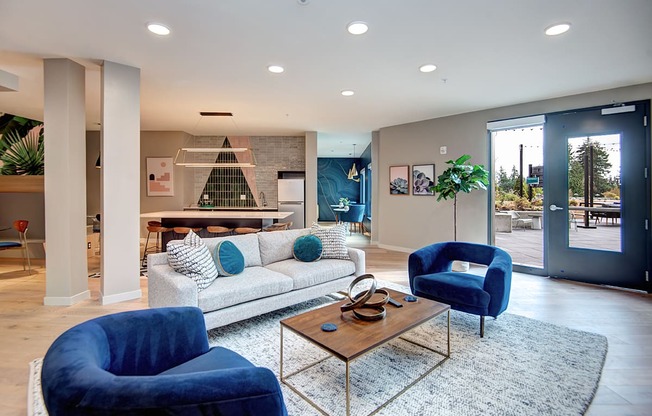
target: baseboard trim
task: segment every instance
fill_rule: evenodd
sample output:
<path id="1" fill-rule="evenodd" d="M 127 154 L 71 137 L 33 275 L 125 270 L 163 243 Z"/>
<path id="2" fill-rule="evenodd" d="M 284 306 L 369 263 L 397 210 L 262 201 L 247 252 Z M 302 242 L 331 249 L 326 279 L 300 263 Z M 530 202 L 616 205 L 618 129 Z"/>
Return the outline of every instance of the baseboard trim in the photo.
<path id="1" fill-rule="evenodd" d="M 394 251 L 409 253 L 416 251 L 416 249 L 403 247 L 388 245 L 382 244 L 378 244 L 378 247 L 381 248 L 389 250 Z"/>
<path id="2" fill-rule="evenodd" d="M 131 300 L 138 299 L 142 297 L 142 292 L 139 288 L 138 290 L 111 295 L 105 295 L 102 293 L 100 293 L 100 301 L 101 305 L 106 305 Z"/>
<path id="3" fill-rule="evenodd" d="M 81 301 L 85 300 L 90 299 L 90 290 L 86 290 L 76 295 L 69 297 L 62 297 L 46 296 L 44 299 L 44 306 L 71 306 Z"/>

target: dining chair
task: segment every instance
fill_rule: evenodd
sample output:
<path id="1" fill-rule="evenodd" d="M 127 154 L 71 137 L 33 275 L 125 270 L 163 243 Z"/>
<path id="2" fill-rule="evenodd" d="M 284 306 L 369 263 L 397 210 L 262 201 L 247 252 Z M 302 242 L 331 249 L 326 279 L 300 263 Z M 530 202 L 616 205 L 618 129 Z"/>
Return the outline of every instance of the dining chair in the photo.
<path id="1" fill-rule="evenodd" d="M 17 249 L 22 250 L 23 266 L 23 270 L 25 270 L 25 260 L 27 260 L 28 271 L 31 275 L 31 261 L 29 256 L 29 252 L 27 244 L 27 238 L 26 236 L 28 228 L 29 221 L 25 220 L 17 220 L 13 222 L 13 227 L 19 234 L 19 241 L 0 241 L 0 250 L 6 250 Z"/>
<path id="2" fill-rule="evenodd" d="M 349 211 L 343 212 L 339 215 L 339 221 L 350 224 L 349 230 L 351 234 L 352 229 L 360 230 L 360 233 L 364 234 L 364 227 L 363 222 L 364 218 L 365 206 L 364 204 L 349 204 Z"/>

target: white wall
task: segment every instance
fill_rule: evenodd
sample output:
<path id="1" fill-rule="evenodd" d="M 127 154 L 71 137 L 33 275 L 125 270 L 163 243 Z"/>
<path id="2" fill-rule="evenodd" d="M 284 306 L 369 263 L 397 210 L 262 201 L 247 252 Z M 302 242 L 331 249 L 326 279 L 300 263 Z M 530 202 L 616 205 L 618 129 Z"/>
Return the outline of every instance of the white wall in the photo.
<path id="1" fill-rule="evenodd" d="M 453 240 L 453 201 L 436 201 L 436 197 L 412 196 L 394 196 L 389 194 L 389 167 L 393 165 L 409 165 L 431 163 L 436 165 L 435 176 L 439 175 L 446 167 L 445 161 L 467 154 L 472 156 L 471 163 L 489 165 L 489 142 L 486 127 L 488 121 L 512 118 L 609 104 L 613 103 L 648 99 L 652 98 L 652 83 L 523 104 L 452 116 L 380 129 L 378 168 L 377 177 L 379 192 L 372 200 L 378 201 L 378 225 L 373 227 L 377 232 L 379 246 L 409 252 L 434 242 Z M 486 243 L 488 235 L 488 193 L 483 191 L 474 191 L 470 194 L 461 193 L 458 197 L 458 240 Z M 439 155 L 440 146 L 448 146 L 448 155 Z"/>

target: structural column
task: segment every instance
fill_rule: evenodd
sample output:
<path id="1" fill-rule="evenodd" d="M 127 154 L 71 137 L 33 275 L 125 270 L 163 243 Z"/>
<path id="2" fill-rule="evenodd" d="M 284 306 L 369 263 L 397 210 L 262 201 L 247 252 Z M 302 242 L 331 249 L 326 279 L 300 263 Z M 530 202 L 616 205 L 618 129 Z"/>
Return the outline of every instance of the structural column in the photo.
<path id="1" fill-rule="evenodd" d="M 109 304 L 141 297 L 140 280 L 139 230 L 140 196 L 140 69 L 111 62 L 105 61 L 102 68 L 101 103 L 101 271 L 101 288 L 100 299 L 102 304 Z"/>
<path id="2" fill-rule="evenodd" d="M 306 227 L 310 227 L 311 224 L 318 221 L 318 206 L 317 202 L 318 198 L 317 191 L 318 186 L 317 185 L 318 180 L 317 171 L 317 155 L 318 133 L 313 131 L 314 132 L 306 132 L 305 137 L 305 195 L 305 220 Z"/>
<path id="3" fill-rule="evenodd" d="M 46 286 L 45 305 L 70 305 L 89 298 L 86 247 L 86 221 L 85 86 L 85 67 L 67 59 L 45 59 L 44 65 L 45 192 Z"/>
<path id="4" fill-rule="evenodd" d="M 371 244 L 378 244 L 379 240 L 379 204 L 380 194 L 379 185 L 380 181 L 379 176 L 379 167 L 380 139 L 380 135 L 379 131 L 372 131 L 371 152 L 371 185 L 371 212 L 372 216 L 371 225 Z"/>

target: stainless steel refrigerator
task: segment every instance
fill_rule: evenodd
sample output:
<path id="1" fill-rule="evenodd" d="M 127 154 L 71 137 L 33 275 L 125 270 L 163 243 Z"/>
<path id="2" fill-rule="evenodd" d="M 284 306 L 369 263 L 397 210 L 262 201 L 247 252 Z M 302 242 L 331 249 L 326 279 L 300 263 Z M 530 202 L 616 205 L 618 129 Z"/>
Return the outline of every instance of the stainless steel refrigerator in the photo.
<path id="1" fill-rule="evenodd" d="M 305 211 L 304 198 L 305 192 L 304 183 L 304 179 L 278 179 L 278 211 L 289 212 L 293 214 L 278 222 L 283 222 L 292 221 L 293 223 L 291 229 L 299 229 L 305 227 Z"/>

